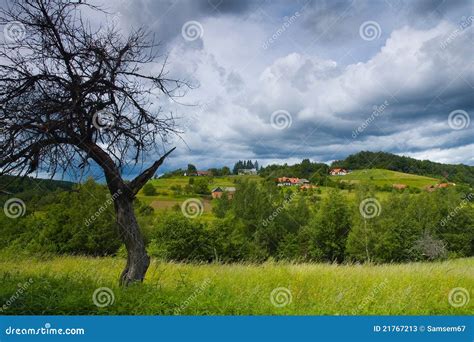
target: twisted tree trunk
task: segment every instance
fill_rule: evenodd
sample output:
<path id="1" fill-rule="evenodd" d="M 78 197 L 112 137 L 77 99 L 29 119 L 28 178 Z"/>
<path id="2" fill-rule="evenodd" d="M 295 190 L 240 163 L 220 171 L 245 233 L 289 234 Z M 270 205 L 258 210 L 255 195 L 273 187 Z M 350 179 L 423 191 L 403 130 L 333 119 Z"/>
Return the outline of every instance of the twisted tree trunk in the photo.
<path id="1" fill-rule="evenodd" d="M 120 277 L 119 284 L 125 286 L 137 281 L 142 282 L 144 278 L 150 263 L 150 258 L 146 251 L 144 239 L 137 221 L 133 208 L 133 202 L 137 193 L 155 173 L 167 157 L 175 148 L 172 149 L 166 153 L 158 160 L 129 183 L 124 182 L 118 169 L 109 157 L 104 154 L 100 148 L 96 146 L 91 146 L 90 150 L 96 161 L 100 161 L 104 167 L 104 171 L 108 187 L 114 201 L 116 219 L 119 235 L 127 250 L 127 264 Z"/>
<path id="2" fill-rule="evenodd" d="M 114 204 L 116 216 L 116 220 L 120 236 L 126 247 L 128 253 L 127 256 L 127 264 L 120 277 L 120 285 L 125 286 L 137 281 L 142 282 L 144 278 L 150 263 L 150 259 L 146 252 L 144 239 L 137 222 L 133 208 L 133 199 L 131 199 L 126 195 L 115 198 Z"/>

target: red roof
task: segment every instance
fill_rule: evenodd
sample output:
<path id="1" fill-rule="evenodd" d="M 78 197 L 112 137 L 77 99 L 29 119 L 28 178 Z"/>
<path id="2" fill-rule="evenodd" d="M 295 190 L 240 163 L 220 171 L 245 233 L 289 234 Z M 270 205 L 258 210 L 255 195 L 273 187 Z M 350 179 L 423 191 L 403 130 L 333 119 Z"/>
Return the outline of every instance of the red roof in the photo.
<path id="1" fill-rule="evenodd" d="M 285 177 L 281 177 L 276 180 L 280 183 L 285 183 L 298 184 L 300 180 L 299 178 Z"/>

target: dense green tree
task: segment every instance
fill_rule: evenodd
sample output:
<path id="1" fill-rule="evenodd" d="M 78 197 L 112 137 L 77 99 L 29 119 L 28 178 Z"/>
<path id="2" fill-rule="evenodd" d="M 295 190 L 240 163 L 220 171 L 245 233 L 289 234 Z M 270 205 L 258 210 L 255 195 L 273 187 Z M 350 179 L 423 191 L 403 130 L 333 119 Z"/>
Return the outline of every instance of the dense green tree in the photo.
<path id="1" fill-rule="evenodd" d="M 72 192 L 64 192 L 57 195 L 55 203 L 45 207 L 42 215 L 36 217 L 38 222 L 31 231 L 34 237 L 30 245 L 25 247 L 34 251 L 42 252 L 46 251 L 64 254 L 110 255 L 116 252 L 121 243 L 117 233 L 114 220 L 113 199 L 104 186 L 96 183 L 92 180 L 89 180 Z"/>
<path id="2" fill-rule="evenodd" d="M 206 177 L 200 177 L 195 179 L 193 186 L 194 192 L 197 194 L 208 194 L 210 193 L 209 186 L 209 179 Z"/>
<path id="3" fill-rule="evenodd" d="M 221 175 L 223 176 L 227 176 L 231 174 L 231 171 L 229 167 L 225 166 L 223 167 L 222 167 L 221 171 Z"/>
<path id="4" fill-rule="evenodd" d="M 148 183 L 143 187 L 143 191 L 144 195 L 149 196 L 155 196 L 156 194 L 156 190 L 152 183 Z"/>
<path id="5" fill-rule="evenodd" d="M 213 199 L 214 205 L 212 209 L 213 212 L 216 217 L 221 218 L 225 217 L 226 213 L 231 209 L 232 204 L 227 192 L 225 191 L 224 191 L 221 197 L 214 200 Z"/>
<path id="6" fill-rule="evenodd" d="M 196 173 L 197 171 L 197 170 L 196 166 L 192 164 L 188 164 L 187 167 L 187 171 L 186 169 L 187 175 L 191 175 Z"/>
<path id="7" fill-rule="evenodd" d="M 211 235 L 206 230 L 205 225 L 197 220 L 186 218 L 180 213 L 171 213 L 164 216 L 156 228 L 155 233 L 151 236 L 150 251 L 153 255 L 167 260 L 182 261 L 211 261 L 214 257 Z"/>
<path id="8" fill-rule="evenodd" d="M 317 248 L 321 251 L 322 256 L 325 260 L 342 262 L 344 259 L 344 253 L 347 237 L 351 228 L 351 216 L 349 206 L 347 205 L 345 196 L 339 191 L 335 190 L 331 190 L 326 198 L 322 201 L 320 209 L 315 218 L 310 224 L 314 229 Z"/>

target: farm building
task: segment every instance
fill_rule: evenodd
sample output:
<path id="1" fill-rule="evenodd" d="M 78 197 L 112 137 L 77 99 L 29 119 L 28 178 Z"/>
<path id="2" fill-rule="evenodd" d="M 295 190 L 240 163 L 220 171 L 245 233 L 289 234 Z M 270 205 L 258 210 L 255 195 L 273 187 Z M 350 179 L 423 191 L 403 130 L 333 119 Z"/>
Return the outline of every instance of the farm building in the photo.
<path id="1" fill-rule="evenodd" d="M 348 170 L 347 170 L 343 168 L 335 168 L 331 169 L 329 173 L 334 176 L 335 175 L 347 175 L 349 173 Z"/>
<path id="2" fill-rule="evenodd" d="M 254 168 L 250 169 L 239 169 L 238 171 L 238 175 L 257 175 L 257 170 Z"/>
<path id="3" fill-rule="evenodd" d="M 309 180 L 305 179 L 296 178 L 292 177 L 281 177 L 276 179 L 276 182 L 278 186 L 287 186 L 298 185 L 309 184 Z"/>
<path id="4" fill-rule="evenodd" d="M 210 171 L 195 171 L 197 172 L 190 173 L 184 172 L 183 176 L 212 176 L 212 172 Z"/>
<path id="5" fill-rule="evenodd" d="M 236 191 L 236 188 L 234 187 L 217 187 L 213 189 L 212 188 L 211 194 L 213 199 L 217 198 L 221 198 L 224 192 L 226 192 L 228 197 L 228 199 L 232 199 Z"/>

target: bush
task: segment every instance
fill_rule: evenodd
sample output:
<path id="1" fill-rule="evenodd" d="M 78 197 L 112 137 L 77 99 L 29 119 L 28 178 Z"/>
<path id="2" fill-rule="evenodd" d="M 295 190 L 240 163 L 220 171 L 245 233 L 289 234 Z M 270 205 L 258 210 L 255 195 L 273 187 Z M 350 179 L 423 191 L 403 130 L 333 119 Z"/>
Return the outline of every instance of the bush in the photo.
<path id="1" fill-rule="evenodd" d="M 157 193 L 155 187 L 150 183 L 146 183 L 144 187 L 143 186 L 143 191 L 144 195 L 149 196 L 155 196 Z"/>
<path id="2" fill-rule="evenodd" d="M 212 243 L 210 237 L 203 224 L 196 220 L 187 218 L 179 213 L 169 213 L 164 216 L 159 224 L 155 233 L 151 237 L 152 245 L 155 256 L 168 260 L 181 261 L 211 261 L 213 257 Z"/>

